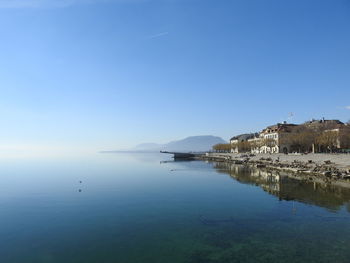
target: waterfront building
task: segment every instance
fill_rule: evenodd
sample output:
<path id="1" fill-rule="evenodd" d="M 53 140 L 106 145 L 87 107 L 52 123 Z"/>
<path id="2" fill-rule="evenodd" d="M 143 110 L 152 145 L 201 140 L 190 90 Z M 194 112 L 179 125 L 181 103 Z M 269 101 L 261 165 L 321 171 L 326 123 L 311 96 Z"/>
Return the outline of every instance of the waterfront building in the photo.
<path id="1" fill-rule="evenodd" d="M 278 123 L 275 125 L 269 126 L 263 130 L 260 134 L 260 138 L 262 145 L 260 148 L 260 153 L 287 153 L 291 151 L 291 143 L 288 137 L 293 133 L 293 129 L 299 125 L 293 124 L 288 124 L 285 122 L 283 123 Z"/>
<path id="2" fill-rule="evenodd" d="M 251 133 L 247 134 L 243 134 L 235 136 L 230 139 L 231 148 L 231 152 L 234 153 L 236 153 L 250 151 L 250 147 L 248 143 L 246 142 L 251 139 L 259 136 L 259 134 L 257 133 Z"/>
<path id="3" fill-rule="evenodd" d="M 299 125 L 286 123 L 279 123 L 267 127 L 259 133 L 253 133 L 243 134 L 232 137 L 230 141 L 232 153 L 250 152 L 254 154 L 263 153 L 273 153 L 312 152 L 331 152 L 350 151 L 350 125 L 337 120 L 325 120 L 324 118 L 319 120 L 312 120 Z"/>

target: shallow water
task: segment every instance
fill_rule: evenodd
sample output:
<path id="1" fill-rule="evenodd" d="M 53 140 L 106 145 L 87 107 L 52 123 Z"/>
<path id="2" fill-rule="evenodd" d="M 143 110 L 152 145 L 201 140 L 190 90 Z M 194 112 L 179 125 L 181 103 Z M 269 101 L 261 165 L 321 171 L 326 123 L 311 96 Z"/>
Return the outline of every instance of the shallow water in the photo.
<path id="1" fill-rule="evenodd" d="M 168 262 L 201 263 L 238 262 L 350 262 L 350 213 L 350 190 L 301 181 L 286 177 L 282 174 L 273 174 L 249 168 L 221 163 L 189 162 L 172 162 L 168 156 L 155 154 L 99 154 L 90 158 L 63 160 L 0 161 L 0 262 L 36 262 L 119 262 L 123 263 Z"/>

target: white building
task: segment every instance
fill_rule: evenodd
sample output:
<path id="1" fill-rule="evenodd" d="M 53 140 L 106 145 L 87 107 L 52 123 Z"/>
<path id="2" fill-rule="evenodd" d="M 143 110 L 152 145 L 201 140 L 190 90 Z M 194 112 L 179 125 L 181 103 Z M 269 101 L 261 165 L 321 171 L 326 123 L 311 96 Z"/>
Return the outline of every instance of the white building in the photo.
<path id="1" fill-rule="evenodd" d="M 263 144 L 260 148 L 260 153 L 286 153 L 290 152 L 290 145 L 288 142 L 287 137 L 293 132 L 293 128 L 297 126 L 298 125 L 292 124 L 282 123 L 278 123 L 278 124 L 270 126 L 269 126 L 260 133 L 260 137 L 263 142 L 262 144 Z"/>

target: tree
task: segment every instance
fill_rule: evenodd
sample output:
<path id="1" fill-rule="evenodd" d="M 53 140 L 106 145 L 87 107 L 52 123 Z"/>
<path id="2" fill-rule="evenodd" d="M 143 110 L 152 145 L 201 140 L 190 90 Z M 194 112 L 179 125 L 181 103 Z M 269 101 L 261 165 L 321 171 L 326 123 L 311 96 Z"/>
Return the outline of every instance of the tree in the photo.
<path id="1" fill-rule="evenodd" d="M 297 147 L 298 148 L 298 152 L 309 152 L 315 142 L 315 136 L 317 133 L 318 132 L 313 132 L 307 129 L 305 129 L 294 135 L 294 142 L 293 146 Z"/>
<path id="2" fill-rule="evenodd" d="M 251 151 L 251 147 L 252 147 L 250 142 L 246 141 L 242 141 L 237 143 L 238 151 L 241 152 L 249 152 Z"/>
<path id="3" fill-rule="evenodd" d="M 267 138 L 263 139 L 263 145 L 267 146 L 268 147 L 272 147 L 276 146 L 277 142 L 275 139 L 270 138 Z"/>
<path id="4" fill-rule="evenodd" d="M 302 152 L 311 152 L 315 143 L 315 139 L 320 132 L 317 130 L 304 126 L 296 126 L 291 132 L 282 134 L 280 136 L 280 145 L 287 145 L 289 146 L 291 151 Z"/>
<path id="5" fill-rule="evenodd" d="M 339 130 L 339 137 L 340 147 L 343 149 L 350 149 L 350 126 L 347 126 Z"/>
<path id="6" fill-rule="evenodd" d="M 231 144 L 217 144 L 213 146 L 213 149 L 218 152 L 230 152 L 232 147 Z"/>
<path id="7" fill-rule="evenodd" d="M 324 131 L 319 135 L 317 136 L 315 141 L 318 146 L 320 151 L 322 152 L 327 151 L 333 152 L 335 148 L 337 148 L 338 147 L 339 137 L 338 131 Z"/>
<path id="8" fill-rule="evenodd" d="M 260 148 L 264 145 L 265 141 L 264 139 L 260 138 L 256 138 L 254 139 L 249 141 L 250 145 L 250 149 L 253 150 L 258 150 L 256 151 L 260 152 Z"/>

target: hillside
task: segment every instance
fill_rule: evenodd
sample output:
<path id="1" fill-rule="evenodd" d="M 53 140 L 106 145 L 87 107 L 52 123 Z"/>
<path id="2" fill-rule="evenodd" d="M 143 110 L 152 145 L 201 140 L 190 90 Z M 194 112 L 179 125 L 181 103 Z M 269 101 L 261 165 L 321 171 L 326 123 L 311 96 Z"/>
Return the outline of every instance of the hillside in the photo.
<path id="1" fill-rule="evenodd" d="M 165 144 L 147 143 L 141 144 L 132 149 L 134 151 L 170 151 L 191 152 L 200 152 L 207 151 L 211 150 L 213 145 L 220 143 L 228 143 L 220 137 L 208 135 L 204 135 L 202 136 L 193 136 L 180 140 L 173 141 Z"/>

